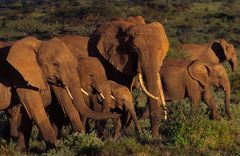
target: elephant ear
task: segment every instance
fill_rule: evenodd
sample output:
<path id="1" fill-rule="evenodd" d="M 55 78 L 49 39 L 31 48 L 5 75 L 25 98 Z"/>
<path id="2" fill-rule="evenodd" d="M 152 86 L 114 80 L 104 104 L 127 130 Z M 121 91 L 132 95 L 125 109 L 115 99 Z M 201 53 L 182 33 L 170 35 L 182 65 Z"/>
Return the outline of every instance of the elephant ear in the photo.
<path id="1" fill-rule="evenodd" d="M 33 37 L 28 37 L 23 39 L 22 39 L 14 43 L 9 52 L 7 57 L 7 61 L 17 70 L 28 84 L 39 89 L 46 89 L 47 87 L 43 77 L 41 69 L 37 62 L 36 55 L 36 51 L 41 43 L 42 42 Z"/>
<path id="2" fill-rule="evenodd" d="M 193 79 L 198 81 L 201 85 L 205 87 L 208 86 L 209 86 L 210 82 L 211 69 L 207 64 L 199 62 L 200 61 L 195 61 L 193 62 L 188 66 L 188 70 L 189 74 Z"/>
<path id="3" fill-rule="evenodd" d="M 136 24 L 136 25 L 141 24 L 146 24 L 144 18 L 141 16 L 130 16 L 132 17 L 128 17 L 126 21 Z"/>
<path id="4" fill-rule="evenodd" d="M 120 21 L 112 21 L 106 24 L 101 26 L 97 31 L 98 35 L 95 35 L 99 37 L 99 38 L 97 42 L 96 47 L 98 51 L 103 57 L 106 60 L 110 63 L 117 69 L 122 72 L 129 61 L 130 63 L 129 59 L 132 59 L 129 53 L 129 50 L 126 42 L 128 38 L 126 31 L 129 28 L 135 24 L 122 20 L 118 20 Z"/>

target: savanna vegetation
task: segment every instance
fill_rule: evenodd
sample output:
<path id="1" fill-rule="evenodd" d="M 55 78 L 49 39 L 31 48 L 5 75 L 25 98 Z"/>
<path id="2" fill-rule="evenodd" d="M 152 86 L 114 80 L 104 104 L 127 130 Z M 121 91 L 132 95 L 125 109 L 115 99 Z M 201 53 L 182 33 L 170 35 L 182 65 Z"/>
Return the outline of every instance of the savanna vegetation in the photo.
<path id="1" fill-rule="evenodd" d="M 183 43 L 205 43 L 216 39 L 223 38 L 233 43 L 239 56 L 240 44 L 240 1 L 236 0 L 150 0 L 146 1 L 138 0 L 67 0 L 1 0 L 0 5 L 0 41 L 13 41 L 31 35 L 41 39 L 45 39 L 66 34 L 71 34 L 90 35 L 97 26 L 114 18 L 123 18 L 135 15 L 140 15 L 144 17 L 147 22 L 158 21 L 164 25 L 167 34 L 170 42 L 170 50 L 167 56 L 169 58 L 184 57 L 174 53 L 173 47 Z M 45 155 L 122 155 L 130 154 L 165 155 L 192 155 L 240 155 L 240 68 L 236 73 L 232 73 L 229 66 L 225 65 L 227 69 L 231 83 L 232 91 L 231 104 L 232 120 L 227 120 L 224 115 L 224 96 L 223 92 L 213 88 L 215 92 L 215 98 L 222 117 L 220 121 L 214 121 L 209 119 L 210 112 L 205 105 L 201 102 L 201 111 L 195 112 L 190 112 L 190 104 L 189 100 L 175 101 L 167 105 L 169 117 L 167 121 L 161 120 L 160 137 L 154 139 L 151 137 L 149 120 L 140 120 L 143 131 L 142 136 L 137 136 L 134 132 L 134 128 L 130 129 L 129 133 L 120 138 L 117 141 L 110 138 L 113 131 L 111 120 L 107 125 L 108 127 L 103 138 L 98 138 L 95 132 L 88 134 L 71 133 L 71 128 L 67 125 L 62 131 L 61 137 L 57 148 L 47 151 L 43 150 L 45 145 L 35 128 L 32 134 L 29 152 L 23 153 L 19 153 L 14 150 L 14 142 L 9 144 L 3 139 L 0 140 L 0 153 L 8 155 L 34 155 L 38 154 Z M 139 114 L 145 108 L 146 102 L 146 98 L 144 94 L 135 89 L 133 93 L 136 106 L 136 110 Z M 6 125 L 6 118 L 3 113 L 0 120 L 0 127 L 2 131 Z"/>

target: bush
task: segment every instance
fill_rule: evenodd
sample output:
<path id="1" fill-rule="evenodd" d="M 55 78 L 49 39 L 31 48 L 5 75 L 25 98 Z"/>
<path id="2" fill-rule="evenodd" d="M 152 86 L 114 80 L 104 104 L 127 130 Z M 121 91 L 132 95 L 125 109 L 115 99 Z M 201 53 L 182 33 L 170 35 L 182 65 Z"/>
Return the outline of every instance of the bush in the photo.
<path id="1" fill-rule="evenodd" d="M 209 113 L 202 113 L 207 111 L 202 106 L 201 110 L 197 111 L 192 114 L 189 107 L 190 103 L 184 100 L 183 101 L 173 102 L 175 103 L 168 107 L 169 111 L 169 119 L 163 123 L 162 128 L 162 133 L 165 137 L 165 144 L 167 145 L 179 147 L 184 148 L 190 147 L 193 149 L 197 149 L 200 151 L 206 151 L 213 150 L 233 152 L 239 152 L 240 128 L 238 121 L 236 120 L 229 121 L 225 119 L 221 119 L 221 121 L 214 121 L 208 119 Z M 239 116 L 240 110 L 240 106 L 232 106 L 235 111 L 233 112 L 233 116 Z"/>
<path id="2" fill-rule="evenodd" d="M 104 142 L 99 138 L 97 136 L 94 131 L 89 134 L 83 133 L 74 133 L 72 134 L 68 137 L 63 140 L 63 144 L 68 147 L 73 151 L 79 154 L 93 154 L 99 152 L 104 145 Z"/>

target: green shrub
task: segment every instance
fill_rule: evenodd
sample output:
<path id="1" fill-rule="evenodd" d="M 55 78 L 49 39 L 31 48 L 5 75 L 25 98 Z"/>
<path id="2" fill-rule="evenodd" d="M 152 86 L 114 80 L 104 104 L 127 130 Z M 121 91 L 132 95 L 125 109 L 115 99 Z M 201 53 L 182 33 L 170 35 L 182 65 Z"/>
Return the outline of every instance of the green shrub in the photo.
<path id="1" fill-rule="evenodd" d="M 205 113 L 204 115 L 204 108 L 200 108 L 200 110 L 195 112 L 192 114 L 189 107 L 190 103 L 185 101 L 178 101 L 168 107 L 169 112 L 169 119 L 163 123 L 162 128 L 162 133 L 166 138 L 165 144 L 172 146 L 175 146 L 184 148 L 189 147 L 197 149 L 201 151 L 216 150 L 222 151 L 237 152 L 236 150 L 239 148 L 240 133 L 239 130 L 240 126 L 237 120 L 228 121 L 228 120 L 222 118 L 220 121 L 213 121 L 208 118 L 209 114 Z M 232 106 L 235 111 L 233 112 L 233 116 L 239 116 L 240 110 L 239 112 L 240 106 Z"/>
<path id="2" fill-rule="evenodd" d="M 97 136 L 94 131 L 88 134 L 84 133 L 74 133 L 69 136 L 63 140 L 63 144 L 68 147 L 73 151 L 79 154 L 93 154 L 100 151 L 103 146 L 104 146 L 104 142 L 99 138 Z"/>

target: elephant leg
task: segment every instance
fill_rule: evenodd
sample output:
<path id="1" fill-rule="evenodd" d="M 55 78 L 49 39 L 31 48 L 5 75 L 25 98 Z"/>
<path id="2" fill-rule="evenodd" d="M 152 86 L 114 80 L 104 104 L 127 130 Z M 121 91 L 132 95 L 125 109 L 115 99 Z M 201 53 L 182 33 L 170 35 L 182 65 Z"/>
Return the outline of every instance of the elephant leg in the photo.
<path id="1" fill-rule="evenodd" d="M 149 106 L 147 105 L 141 117 L 139 118 L 142 119 L 147 119 L 149 116 Z"/>
<path id="2" fill-rule="evenodd" d="M 49 117 L 56 136 L 59 137 L 58 135 L 62 128 L 64 123 L 65 117 L 64 113 L 61 107 L 56 103 L 53 103 L 49 106 L 48 111 Z"/>
<path id="3" fill-rule="evenodd" d="M 90 128 L 88 123 L 87 120 L 88 118 L 85 116 L 81 116 L 81 121 L 84 128 L 86 132 L 89 132 Z"/>
<path id="4" fill-rule="evenodd" d="M 17 144 L 17 150 L 22 151 L 28 148 L 30 138 L 33 124 L 32 120 L 30 119 L 25 109 L 22 108 L 21 111 L 21 123 L 19 127 L 18 137 Z"/>
<path id="5" fill-rule="evenodd" d="M 127 117 L 128 118 L 120 121 L 122 121 L 122 125 L 126 128 L 124 130 L 126 133 L 129 132 L 131 126 L 133 122 L 132 118 L 130 114 L 128 114 Z M 122 118 L 122 117 L 121 116 L 121 118 Z"/>
<path id="6" fill-rule="evenodd" d="M 53 128 L 52 127 L 45 111 L 41 96 L 40 95 L 38 91 L 22 88 L 17 88 L 16 90 L 19 96 L 19 99 L 20 101 L 24 106 L 28 114 L 35 122 L 43 137 L 47 144 L 49 144 L 49 147 L 54 147 L 56 144 L 56 136 Z"/>
<path id="7" fill-rule="evenodd" d="M 122 126 L 120 118 L 115 118 L 117 119 L 113 119 L 114 126 L 115 128 L 114 135 L 114 139 L 118 139 L 121 135 L 121 130 Z"/>
<path id="8" fill-rule="evenodd" d="M 201 95 L 199 89 L 200 88 L 195 87 L 197 88 L 193 87 L 195 88 L 191 87 L 193 88 L 188 88 L 188 91 L 189 97 L 192 103 L 191 102 L 192 106 L 191 105 L 192 109 L 192 112 L 197 111 L 199 108 L 199 102 Z"/>
<path id="9" fill-rule="evenodd" d="M 191 101 L 191 105 L 192 111 L 193 113 L 198 110 L 199 106 L 199 103 L 201 96 L 199 85 L 197 82 L 193 82 L 186 85 L 187 94 L 189 97 Z"/>
<path id="10" fill-rule="evenodd" d="M 20 112 L 21 108 L 21 104 L 19 104 L 17 105 L 12 107 L 7 110 L 6 113 L 8 120 L 10 128 L 10 137 L 15 140 L 16 138 L 17 140 L 18 134 L 18 128 L 20 124 L 21 120 L 21 114 Z"/>
<path id="11" fill-rule="evenodd" d="M 218 119 L 216 120 L 220 119 L 220 116 L 216 106 L 216 104 L 214 100 L 213 96 L 210 89 L 206 89 L 203 94 L 203 97 L 205 102 L 211 111 L 212 115 L 213 120 L 214 119 Z"/>

